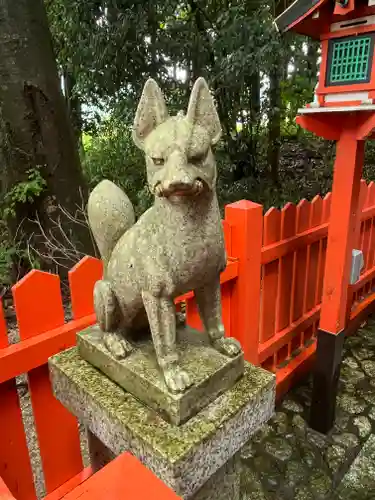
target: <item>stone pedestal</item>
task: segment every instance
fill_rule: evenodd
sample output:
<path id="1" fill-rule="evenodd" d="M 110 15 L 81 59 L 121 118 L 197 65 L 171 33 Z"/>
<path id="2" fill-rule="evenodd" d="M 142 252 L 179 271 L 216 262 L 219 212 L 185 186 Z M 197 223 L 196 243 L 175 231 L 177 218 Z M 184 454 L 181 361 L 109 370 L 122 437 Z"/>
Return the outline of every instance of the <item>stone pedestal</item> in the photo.
<path id="1" fill-rule="evenodd" d="M 79 355 L 77 348 L 72 348 L 51 358 L 49 362 L 53 388 L 56 396 L 88 429 L 96 438 L 91 437 L 91 456 L 98 468 L 112 457 L 128 450 L 181 497 L 186 500 L 240 500 L 238 459 L 236 454 L 256 430 L 272 416 L 274 410 L 275 388 L 275 377 L 268 372 L 245 363 L 244 375 L 229 388 L 188 420 L 178 426 L 166 420 L 162 416 L 111 380 Z"/>
<path id="2" fill-rule="evenodd" d="M 193 385 L 181 394 L 172 394 L 168 389 L 157 363 L 153 344 L 150 336 L 136 343 L 134 352 L 122 360 L 116 359 L 107 349 L 102 340 L 102 334 L 98 326 L 94 325 L 77 334 L 77 345 L 80 356 L 91 364 L 98 368 L 106 375 L 128 392 L 158 412 L 163 418 L 172 423 L 178 425 L 188 420 L 229 388 L 243 375 L 244 367 L 243 352 L 233 358 L 225 356 L 212 348 L 207 334 L 187 327 L 180 327 L 177 331 L 177 349 L 181 367 L 189 373 Z"/>

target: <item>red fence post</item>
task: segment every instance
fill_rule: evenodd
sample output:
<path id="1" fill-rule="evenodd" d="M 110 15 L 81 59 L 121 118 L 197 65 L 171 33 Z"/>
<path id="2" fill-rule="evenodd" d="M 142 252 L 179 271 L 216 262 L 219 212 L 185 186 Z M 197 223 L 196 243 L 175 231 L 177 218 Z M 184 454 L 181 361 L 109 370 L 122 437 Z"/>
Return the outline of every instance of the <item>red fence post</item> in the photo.
<path id="1" fill-rule="evenodd" d="M 240 340 L 246 360 L 256 365 L 258 364 L 259 337 L 260 300 L 261 290 L 261 258 L 263 223 L 263 206 L 246 200 L 242 200 L 225 206 L 225 220 L 231 225 L 232 233 L 231 257 L 239 259 L 239 275 L 232 288 L 231 313 L 231 335 Z"/>

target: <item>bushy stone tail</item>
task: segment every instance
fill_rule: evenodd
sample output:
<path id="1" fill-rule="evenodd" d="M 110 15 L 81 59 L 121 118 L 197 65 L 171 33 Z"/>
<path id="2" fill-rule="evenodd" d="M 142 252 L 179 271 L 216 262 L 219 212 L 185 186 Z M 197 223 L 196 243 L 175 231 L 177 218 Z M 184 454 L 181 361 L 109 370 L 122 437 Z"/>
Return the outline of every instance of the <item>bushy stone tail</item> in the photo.
<path id="1" fill-rule="evenodd" d="M 116 244 L 121 237 L 135 222 L 135 216 L 133 207 L 131 202 L 125 193 L 117 186 L 112 182 L 108 180 L 103 180 L 94 188 L 89 197 L 87 210 L 89 223 L 92 232 L 105 266 L 105 268 Z"/>

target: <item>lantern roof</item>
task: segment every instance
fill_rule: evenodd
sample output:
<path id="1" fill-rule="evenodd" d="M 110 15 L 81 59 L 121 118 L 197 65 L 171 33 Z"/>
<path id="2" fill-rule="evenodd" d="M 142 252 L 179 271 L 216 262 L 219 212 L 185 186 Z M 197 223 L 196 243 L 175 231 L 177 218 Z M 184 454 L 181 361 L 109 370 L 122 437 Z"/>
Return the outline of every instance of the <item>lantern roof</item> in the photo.
<path id="1" fill-rule="evenodd" d="M 290 30 L 316 39 L 320 39 L 321 35 L 327 32 L 331 23 L 354 19 L 361 15 L 375 14 L 375 6 L 367 0 L 295 0 L 284 12 L 275 19 L 275 25 L 282 34 Z"/>

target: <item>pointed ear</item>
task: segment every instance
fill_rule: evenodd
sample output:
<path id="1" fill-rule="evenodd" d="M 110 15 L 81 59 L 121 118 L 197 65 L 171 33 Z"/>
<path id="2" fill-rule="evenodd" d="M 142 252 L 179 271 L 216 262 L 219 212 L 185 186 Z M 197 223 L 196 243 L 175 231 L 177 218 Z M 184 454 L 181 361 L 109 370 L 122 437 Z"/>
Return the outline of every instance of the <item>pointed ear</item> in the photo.
<path id="1" fill-rule="evenodd" d="M 195 83 L 192 90 L 189 102 L 187 114 L 187 118 L 195 124 L 197 124 L 205 128 L 209 132 L 211 139 L 211 144 L 214 145 L 219 141 L 222 131 L 218 114 L 216 110 L 215 105 L 207 84 L 204 78 L 200 77 Z"/>
<path id="2" fill-rule="evenodd" d="M 142 148 L 145 139 L 154 129 L 168 118 L 168 112 L 163 95 L 157 83 L 152 79 L 148 79 L 144 87 L 137 110 L 133 126 L 133 139 L 136 145 L 140 148 Z"/>

